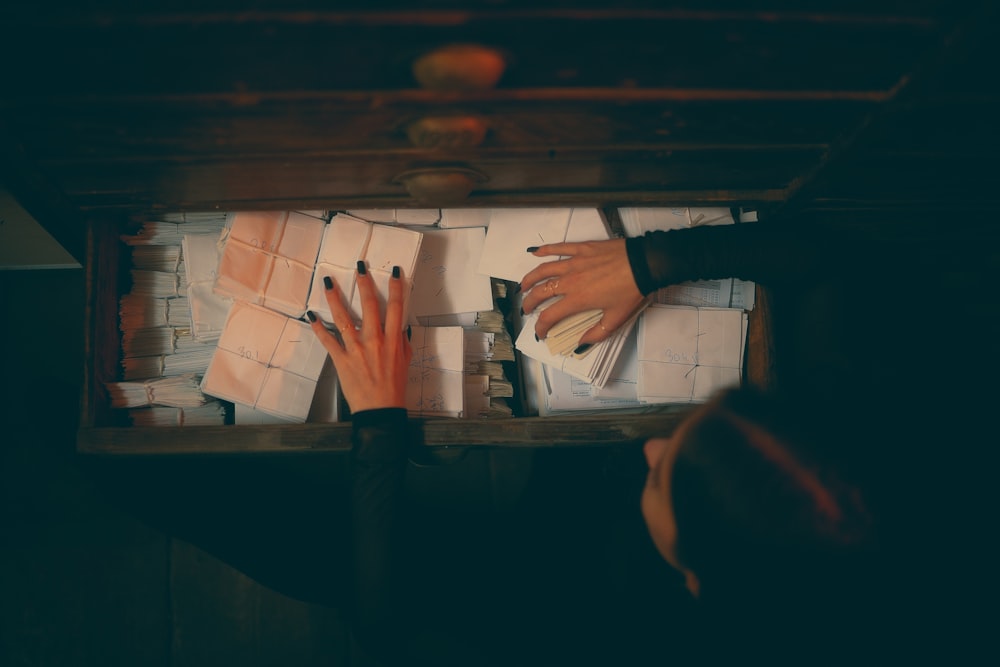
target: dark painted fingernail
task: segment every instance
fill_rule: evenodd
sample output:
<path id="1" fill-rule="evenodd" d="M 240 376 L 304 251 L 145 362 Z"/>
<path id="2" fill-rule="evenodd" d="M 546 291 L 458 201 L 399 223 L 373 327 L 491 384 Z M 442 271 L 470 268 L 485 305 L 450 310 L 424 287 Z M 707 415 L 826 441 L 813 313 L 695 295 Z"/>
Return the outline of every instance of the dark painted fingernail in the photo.
<path id="1" fill-rule="evenodd" d="M 400 267 L 398 266 L 393 266 L 392 271 L 392 278 L 395 279 L 399 279 L 400 277 Z"/>
<path id="2" fill-rule="evenodd" d="M 540 342 L 540 339 L 537 334 L 538 333 L 534 334 L 536 342 Z"/>
<path id="3" fill-rule="evenodd" d="M 408 325 L 406 331 L 407 336 L 408 340 L 412 340 L 412 330 L 411 326 Z"/>
<path id="4" fill-rule="evenodd" d="M 358 274 L 362 276 L 366 275 L 367 271 L 365 264 L 363 260 L 357 260 L 357 270 Z"/>
<path id="5" fill-rule="evenodd" d="M 306 314 L 310 322 L 316 322 L 317 319 L 315 314 L 310 310 L 306 310 Z"/>
<path id="6" fill-rule="evenodd" d="M 537 251 L 539 248 L 536 246 L 531 246 L 526 249 L 526 252 L 532 253 Z"/>
<path id="7" fill-rule="evenodd" d="M 333 283 L 330 277 L 328 276 L 324 276 L 323 279 L 324 286 L 326 290 L 330 290 L 333 289 Z"/>
<path id="8" fill-rule="evenodd" d="M 525 315 L 525 312 L 523 308 L 524 307 L 520 308 L 520 315 L 523 316 Z"/>
<path id="9" fill-rule="evenodd" d="M 591 348 L 593 344 L 587 343 L 588 344 L 583 344 L 579 346 L 574 350 L 574 354 L 581 354 L 585 352 Z"/>

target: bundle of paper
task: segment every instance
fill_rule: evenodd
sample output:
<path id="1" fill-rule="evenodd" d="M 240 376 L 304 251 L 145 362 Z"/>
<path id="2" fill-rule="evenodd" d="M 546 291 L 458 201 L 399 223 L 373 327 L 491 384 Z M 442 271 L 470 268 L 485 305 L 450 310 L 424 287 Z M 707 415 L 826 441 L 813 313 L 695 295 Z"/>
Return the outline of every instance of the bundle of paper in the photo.
<path id="1" fill-rule="evenodd" d="M 233 306 L 201 386 L 203 393 L 237 403 L 243 403 L 273 415 L 301 422 L 307 419 L 319 376 L 327 357 L 326 350 L 307 324 L 253 304 L 237 301 Z"/>
<path id="2" fill-rule="evenodd" d="M 202 375 L 209 365 L 214 352 L 214 347 L 202 346 L 179 353 L 141 357 L 126 357 L 121 360 L 124 380 L 129 381 L 160 377 L 172 377 L 192 373 Z"/>
<path id="3" fill-rule="evenodd" d="M 464 413 L 465 392 L 464 353 L 465 331 L 460 327 L 430 327 L 412 326 L 411 331 L 411 345 L 413 352 L 407 380 L 407 409 L 412 415 L 461 417 Z"/>
<path id="4" fill-rule="evenodd" d="M 432 226 L 437 224 L 441 218 L 441 209 L 354 209 L 346 211 L 346 213 L 361 220 L 368 222 L 391 224 L 423 226 Z"/>
<path id="5" fill-rule="evenodd" d="M 654 305 L 644 313 L 638 328 L 638 363 L 637 394 L 640 400 L 650 403 L 689 402 L 701 402 L 707 400 L 720 389 L 740 386 L 747 327 L 747 314 L 739 309 L 728 309 Z"/>
<path id="6" fill-rule="evenodd" d="M 338 378 L 332 361 L 328 358 L 320 374 L 306 421 L 310 423 L 331 423 L 340 421 L 340 411 L 341 395 Z M 278 424 L 297 423 L 293 419 L 275 416 L 241 403 L 235 403 L 235 420 L 236 425 L 255 424 Z"/>
<path id="7" fill-rule="evenodd" d="M 388 298 L 388 287 L 393 265 L 401 267 L 406 293 L 412 288 L 415 268 L 422 241 L 420 232 L 385 225 L 369 223 L 345 214 L 338 214 L 326 225 L 315 265 L 307 307 L 327 324 L 332 324 L 332 316 L 326 300 L 323 278 L 330 277 L 348 303 L 353 318 L 360 323 L 362 313 L 360 297 L 356 289 L 357 262 L 364 260 L 375 285 L 384 321 L 384 305 Z"/>
<path id="8" fill-rule="evenodd" d="M 610 238 L 608 227 L 599 210 L 595 208 L 554 209 L 494 209 L 491 218 L 478 268 L 480 273 L 518 283 L 529 271 L 546 262 L 559 259 L 559 257 L 539 257 L 525 251 L 529 247 L 561 242 L 604 240 Z"/>
<path id="9" fill-rule="evenodd" d="M 181 247 L 172 245 L 147 245 L 133 247 L 131 251 L 133 269 L 177 273 L 181 265 Z"/>
<path id="10" fill-rule="evenodd" d="M 180 408 L 168 407 L 153 407 L 129 409 L 129 417 L 134 426 L 168 427 L 173 426 L 212 426 L 225 424 L 226 411 L 222 403 L 215 401 L 211 401 L 199 407 Z"/>
<path id="11" fill-rule="evenodd" d="M 592 328 L 600 323 L 604 314 L 600 308 L 581 312 L 563 319 L 550 329 L 545 339 L 545 344 L 551 354 L 564 356 L 573 353 L 580 345 L 580 339 Z"/>
<path id="12" fill-rule="evenodd" d="M 161 355 L 169 355 L 200 350 L 203 346 L 192 338 L 190 328 L 162 327 L 131 330 L 123 330 L 122 343 L 122 348 L 125 358 Z"/>
<path id="13" fill-rule="evenodd" d="M 216 235 L 199 235 L 185 234 L 182 243 L 185 259 L 185 274 L 188 285 L 187 292 L 190 305 L 189 318 L 194 339 L 204 342 L 215 342 L 220 336 L 232 304 L 232 300 L 215 292 L 214 287 L 221 255 L 221 241 Z"/>
<path id="14" fill-rule="evenodd" d="M 480 227 L 442 230 L 426 230 L 423 234 L 418 257 L 412 277 L 414 288 L 411 298 L 410 311 L 416 317 L 435 316 L 491 310 L 494 306 L 490 277 L 476 272 L 485 239 L 485 231 Z"/>
<path id="15" fill-rule="evenodd" d="M 134 235 L 124 235 L 120 237 L 127 245 L 168 245 L 179 246 L 184 234 L 202 234 L 211 233 L 218 234 L 226 226 L 229 213 L 208 212 L 206 213 L 187 213 L 167 214 L 157 220 L 143 220 L 141 229 Z"/>
<path id="16" fill-rule="evenodd" d="M 325 226 L 322 219 L 291 211 L 277 212 L 239 212 L 233 219 L 226 238 L 214 290 L 222 296 L 259 305 L 297 319 L 304 315 L 312 281 L 313 270 Z"/>
<path id="17" fill-rule="evenodd" d="M 141 382 L 105 382 L 113 408 L 132 408 L 153 405 L 184 408 L 197 407 L 205 404 L 208 400 L 199 388 L 200 378 L 192 374 Z"/>
<path id="18" fill-rule="evenodd" d="M 181 296 L 186 288 L 186 282 L 181 274 L 168 272 L 137 270 L 131 270 L 132 282 L 131 294 L 160 298 L 171 298 Z"/>
<path id="19" fill-rule="evenodd" d="M 168 298 L 149 297 L 145 295 L 129 293 L 122 296 L 119 301 L 119 309 L 120 327 L 122 331 L 166 326 L 185 327 L 190 323 L 190 311 L 188 299 L 184 297 Z"/>

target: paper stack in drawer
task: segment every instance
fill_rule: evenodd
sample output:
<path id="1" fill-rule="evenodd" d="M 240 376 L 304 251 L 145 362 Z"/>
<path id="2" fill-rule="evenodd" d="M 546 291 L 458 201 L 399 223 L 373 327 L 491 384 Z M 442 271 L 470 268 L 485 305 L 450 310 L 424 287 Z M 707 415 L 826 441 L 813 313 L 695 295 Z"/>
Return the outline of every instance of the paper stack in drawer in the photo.
<path id="1" fill-rule="evenodd" d="M 323 219 L 292 211 L 278 212 L 240 212 L 235 215 L 226 240 L 214 290 L 223 296 L 262 306 L 298 319 L 304 315 L 312 281 L 314 267 L 326 224 Z"/>
<path id="2" fill-rule="evenodd" d="M 747 315 L 740 309 L 706 308 L 658 305 L 654 304 L 643 314 L 638 331 L 638 364 L 637 393 L 640 400 L 650 403 L 701 402 L 709 399 L 716 391 L 730 387 L 738 387 L 741 379 L 747 327 Z"/>
<path id="3" fill-rule="evenodd" d="M 375 285 L 379 298 L 382 321 L 384 321 L 389 282 L 393 266 L 400 266 L 407 296 L 412 288 L 415 269 L 422 241 L 422 233 L 401 228 L 367 222 L 345 214 L 338 214 L 326 225 L 311 280 L 312 287 L 308 300 L 308 308 L 327 324 L 332 324 L 332 315 L 327 304 L 322 280 L 327 276 L 331 278 L 343 296 L 356 323 L 362 320 L 360 296 L 356 289 L 357 261 L 364 260 Z"/>
<path id="4" fill-rule="evenodd" d="M 272 415 L 303 423 L 308 416 L 319 377 L 327 357 L 325 349 L 307 324 L 253 304 L 237 301 L 232 307 L 216 351 L 202 381 L 202 391 L 209 395 L 250 406 Z"/>

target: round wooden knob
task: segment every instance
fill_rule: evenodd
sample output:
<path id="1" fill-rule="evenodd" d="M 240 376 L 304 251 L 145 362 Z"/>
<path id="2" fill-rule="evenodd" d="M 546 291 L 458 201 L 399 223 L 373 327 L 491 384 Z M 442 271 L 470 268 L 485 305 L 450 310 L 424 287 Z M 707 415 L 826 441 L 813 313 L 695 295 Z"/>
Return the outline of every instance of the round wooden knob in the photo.
<path id="1" fill-rule="evenodd" d="M 502 55 L 495 49 L 473 44 L 456 44 L 439 48 L 420 57 L 413 65 L 413 72 L 416 79 L 423 88 L 441 91 L 474 91 L 489 90 L 496 86 L 505 69 L 506 63 Z"/>
<path id="2" fill-rule="evenodd" d="M 421 148 L 457 149 L 472 148 L 478 146 L 482 143 L 488 130 L 487 124 L 483 119 L 473 116 L 443 116 L 441 117 L 424 117 L 410 124 L 407 128 L 407 134 L 412 144 Z"/>
<path id="3" fill-rule="evenodd" d="M 398 175 L 392 182 L 403 184 L 412 197 L 421 203 L 437 207 L 464 200 L 478 183 L 488 180 L 485 174 L 473 169 L 462 167 L 437 167 L 411 170 Z"/>

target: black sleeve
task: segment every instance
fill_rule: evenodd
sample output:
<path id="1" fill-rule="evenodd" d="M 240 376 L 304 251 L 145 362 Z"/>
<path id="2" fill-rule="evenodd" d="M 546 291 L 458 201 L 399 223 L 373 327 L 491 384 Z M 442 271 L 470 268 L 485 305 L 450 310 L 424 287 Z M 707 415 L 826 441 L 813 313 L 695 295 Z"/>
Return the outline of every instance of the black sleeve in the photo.
<path id="1" fill-rule="evenodd" d="M 844 259 L 850 250 L 848 242 L 837 235 L 822 232 L 806 223 L 798 225 L 758 222 L 652 232 L 626 240 L 627 253 L 635 281 L 642 294 L 646 295 L 662 287 L 687 281 L 727 278 L 738 278 L 770 285 L 791 280 L 801 280 L 826 274 L 835 270 L 838 258 Z"/>
<path id="2" fill-rule="evenodd" d="M 399 572 L 405 558 L 399 551 L 404 473 L 407 459 L 408 427 L 406 410 L 401 407 L 358 412 L 353 415 L 353 443 L 351 459 L 351 524 L 353 576 L 352 587 L 351 619 L 356 639 L 372 656 L 389 663 L 406 642 L 401 635 L 404 621 L 401 608 Z"/>

